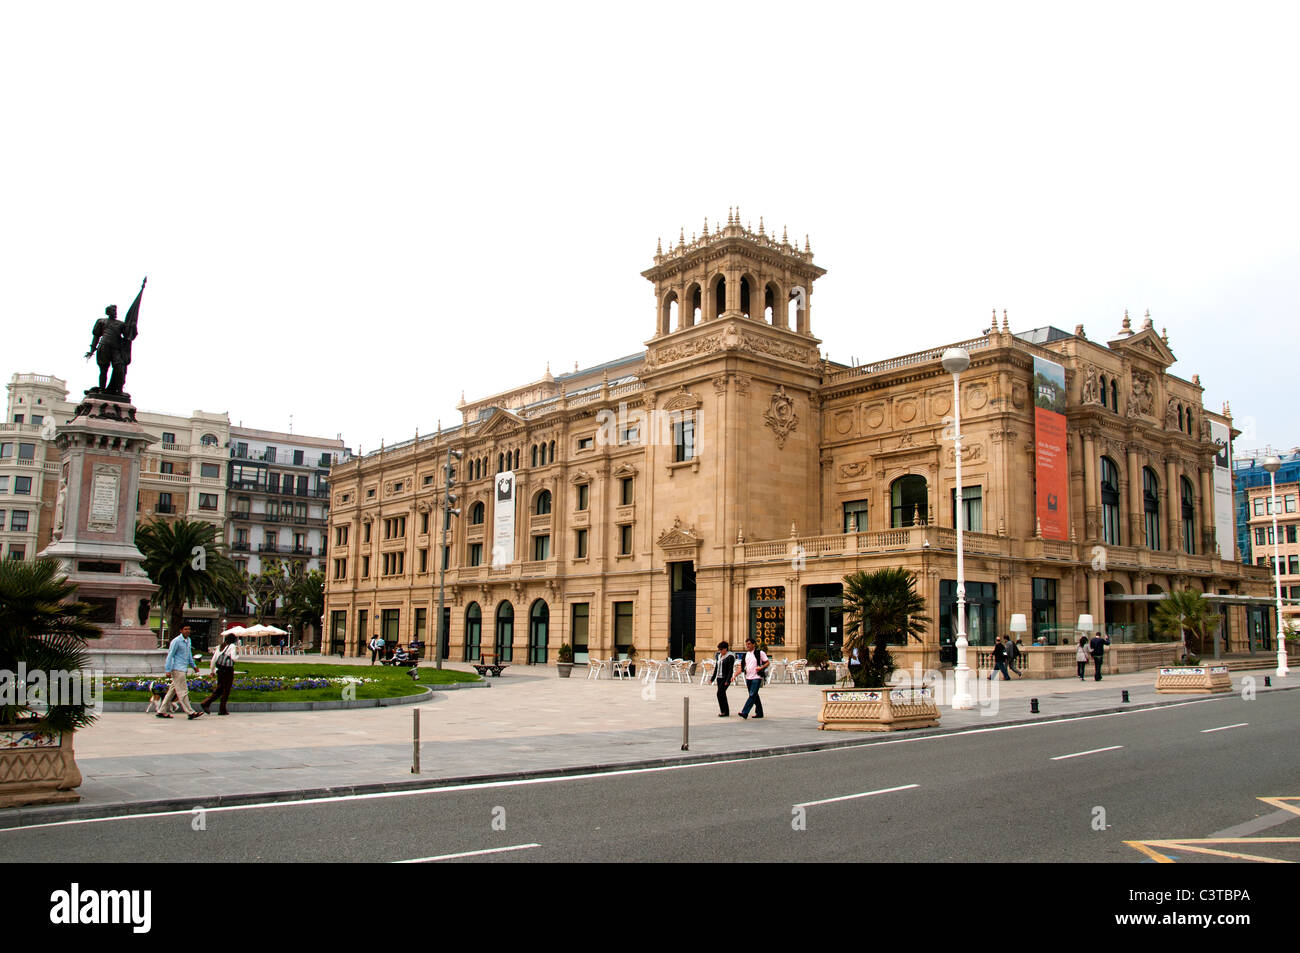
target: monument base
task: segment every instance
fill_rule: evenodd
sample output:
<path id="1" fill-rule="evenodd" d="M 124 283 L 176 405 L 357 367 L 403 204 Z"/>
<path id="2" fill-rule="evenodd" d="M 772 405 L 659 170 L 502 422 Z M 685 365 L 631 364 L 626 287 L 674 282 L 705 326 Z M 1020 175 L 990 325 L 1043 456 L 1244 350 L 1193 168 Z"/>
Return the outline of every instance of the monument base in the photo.
<path id="1" fill-rule="evenodd" d="M 94 646 L 89 649 L 91 670 L 101 672 L 107 675 L 136 675 L 165 674 L 165 662 L 167 654 L 165 649 L 134 650 L 118 649 L 105 649 L 98 646 Z"/>

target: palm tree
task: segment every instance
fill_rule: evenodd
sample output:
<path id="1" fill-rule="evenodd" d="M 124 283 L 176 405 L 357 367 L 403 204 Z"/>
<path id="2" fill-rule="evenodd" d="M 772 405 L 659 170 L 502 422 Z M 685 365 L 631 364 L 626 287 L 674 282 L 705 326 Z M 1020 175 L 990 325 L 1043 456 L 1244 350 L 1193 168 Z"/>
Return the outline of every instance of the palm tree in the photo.
<path id="1" fill-rule="evenodd" d="M 858 687 L 882 687 L 895 666 L 886 645 L 892 639 L 920 638 L 930 620 L 924 614 L 925 600 L 915 589 L 916 578 L 910 570 L 899 568 L 887 568 L 871 573 L 860 571 L 844 576 L 843 612 L 846 637 L 845 650 L 847 656 L 856 648 L 862 663 L 854 677 Z"/>
<path id="2" fill-rule="evenodd" d="M 136 528 L 136 545 L 144 556 L 142 567 L 159 589 L 156 600 L 166 613 L 173 633 L 178 633 L 183 622 L 184 609 L 187 603 L 206 602 L 212 605 L 224 605 L 233 601 L 243 591 L 240 573 L 228 556 L 218 536 L 218 528 L 204 521 L 193 521 L 183 517 L 171 522 L 157 518 Z"/>
<path id="3" fill-rule="evenodd" d="M 17 673 L 21 662 L 27 673 L 45 672 L 47 684 L 52 684 L 52 674 L 79 672 L 91 668 L 85 641 L 101 636 L 100 628 L 88 620 L 94 607 L 73 600 L 77 586 L 60 574 L 59 563 L 51 558 L 32 561 L 6 560 L 0 563 L 0 672 Z M 52 730 L 69 731 L 90 724 L 96 716 L 83 704 L 51 705 L 44 713 L 44 720 Z M 37 715 L 38 710 L 29 705 L 0 704 L 0 725 L 11 724 Z"/>
<path id="4" fill-rule="evenodd" d="M 1201 654 L 1204 638 L 1213 634 L 1221 620 L 1220 615 L 1212 609 L 1201 593 L 1191 589 L 1170 591 L 1158 604 L 1152 618 L 1152 627 L 1158 634 L 1170 637 L 1176 636 L 1185 643 L 1188 653 L 1197 656 Z"/>

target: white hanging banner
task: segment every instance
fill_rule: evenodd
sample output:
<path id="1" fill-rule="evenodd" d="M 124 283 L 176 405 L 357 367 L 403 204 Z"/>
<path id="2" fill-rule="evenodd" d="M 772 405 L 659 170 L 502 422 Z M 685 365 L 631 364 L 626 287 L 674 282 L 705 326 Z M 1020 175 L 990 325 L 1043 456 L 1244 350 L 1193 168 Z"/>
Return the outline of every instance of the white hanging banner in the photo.
<path id="1" fill-rule="evenodd" d="M 494 483 L 495 489 L 493 546 L 491 564 L 494 569 L 507 566 L 514 560 L 515 514 L 515 475 L 513 471 L 506 471 L 497 474 Z"/>
<path id="2" fill-rule="evenodd" d="M 1232 481 L 1230 466 L 1230 431 L 1228 425 L 1210 420 L 1211 439 L 1221 446 L 1215 455 L 1213 477 L 1215 526 L 1220 558 L 1229 561 L 1237 561 Z"/>

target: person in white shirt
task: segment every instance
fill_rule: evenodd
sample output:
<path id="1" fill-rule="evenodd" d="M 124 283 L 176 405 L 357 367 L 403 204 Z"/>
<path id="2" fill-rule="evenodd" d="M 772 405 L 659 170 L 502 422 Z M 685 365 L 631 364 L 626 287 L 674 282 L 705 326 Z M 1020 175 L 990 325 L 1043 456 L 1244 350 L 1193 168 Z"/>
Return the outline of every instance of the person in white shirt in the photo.
<path id="1" fill-rule="evenodd" d="M 763 709 L 759 694 L 764 674 L 770 663 L 768 656 L 757 647 L 753 639 L 746 639 L 746 650 L 743 660 L 746 682 L 749 692 L 747 700 L 740 713 L 742 719 L 748 718 L 752 707 L 756 713 L 754 718 L 764 718 Z"/>
<path id="2" fill-rule="evenodd" d="M 227 704 L 232 689 L 236 657 L 236 636 L 231 634 L 226 636 L 221 647 L 212 657 L 210 663 L 210 674 L 215 675 L 217 680 L 216 685 L 211 695 L 200 704 L 204 712 L 210 714 L 210 705 L 215 700 L 219 700 L 219 716 L 228 715 Z"/>

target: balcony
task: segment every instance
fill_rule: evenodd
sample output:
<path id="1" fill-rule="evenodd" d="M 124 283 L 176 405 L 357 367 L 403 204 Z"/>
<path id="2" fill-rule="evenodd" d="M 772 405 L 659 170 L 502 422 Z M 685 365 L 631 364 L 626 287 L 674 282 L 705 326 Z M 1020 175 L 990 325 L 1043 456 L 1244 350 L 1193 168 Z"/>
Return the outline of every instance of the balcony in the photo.
<path id="1" fill-rule="evenodd" d="M 250 511 L 235 511 L 231 513 L 231 519 L 242 520 L 251 520 L 253 516 Z"/>
<path id="2" fill-rule="evenodd" d="M 231 544 L 231 550 L 237 552 L 251 552 L 251 547 L 250 542 L 246 540 L 237 540 Z"/>
<path id="3" fill-rule="evenodd" d="M 174 514 L 178 512 L 178 508 L 173 504 L 158 503 L 154 507 L 154 513 L 162 515 Z"/>
<path id="4" fill-rule="evenodd" d="M 288 547 L 281 548 L 277 543 L 264 543 L 258 545 L 257 551 L 260 553 L 274 553 L 287 552 Z"/>

